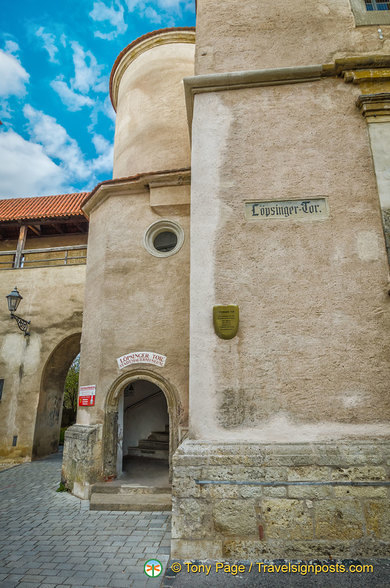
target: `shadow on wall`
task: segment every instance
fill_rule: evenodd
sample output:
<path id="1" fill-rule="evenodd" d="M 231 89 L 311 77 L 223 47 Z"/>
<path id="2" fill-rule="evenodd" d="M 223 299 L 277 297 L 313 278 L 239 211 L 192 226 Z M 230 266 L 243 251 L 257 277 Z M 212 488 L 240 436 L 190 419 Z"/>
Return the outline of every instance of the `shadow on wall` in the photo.
<path id="1" fill-rule="evenodd" d="M 42 374 L 41 386 L 37 414 L 33 446 L 33 459 L 46 456 L 57 451 L 58 447 L 62 412 L 62 408 L 65 380 L 71 364 L 80 351 L 80 343 L 81 333 L 76 333 L 64 339 L 54 350 L 47 361 Z"/>

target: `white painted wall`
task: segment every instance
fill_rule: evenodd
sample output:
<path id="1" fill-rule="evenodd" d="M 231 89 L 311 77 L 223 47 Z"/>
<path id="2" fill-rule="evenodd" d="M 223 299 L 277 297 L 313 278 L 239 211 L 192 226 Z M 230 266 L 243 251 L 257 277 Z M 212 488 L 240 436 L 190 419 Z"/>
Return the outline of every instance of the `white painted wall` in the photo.
<path id="1" fill-rule="evenodd" d="M 129 393 L 125 391 L 123 409 L 123 455 L 127 455 L 127 448 L 130 446 L 137 446 L 139 440 L 148 438 L 152 431 L 165 431 L 165 426 L 169 424 L 167 405 L 164 394 L 161 390 L 159 395 L 147 400 L 142 404 L 136 407 L 126 410 L 127 407 L 152 394 L 159 391 L 158 387 L 150 382 L 142 380 L 132 383 L 134 391 Z"/>
<path id="2" fill-rule="evenodd" d="M 373 157 L 377 181 L 379 195 L 382 209 L 390 209 L 390 151 L 389 147 L 390 143 L 390 122 L 382 123 L 369 123 L 368 126 Z"/>

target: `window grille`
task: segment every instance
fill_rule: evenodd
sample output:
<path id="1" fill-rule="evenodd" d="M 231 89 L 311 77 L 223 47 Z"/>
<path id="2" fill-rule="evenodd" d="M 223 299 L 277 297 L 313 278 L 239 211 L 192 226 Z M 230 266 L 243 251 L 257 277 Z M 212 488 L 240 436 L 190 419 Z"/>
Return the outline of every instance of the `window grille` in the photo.
<path id="1" fill-rule="evenodd" d="M 369 0 L 365 0 L 366 10 L 369 11 L 377 11 L 390 10 L 390 1 L 383 1 Z"/>
<path id="2" fill-rule="evenodd" d="M 355 20 L 356 26 L 389 25 L 390 25 L 390 0 L 350 0 L 351 7 Z"/>

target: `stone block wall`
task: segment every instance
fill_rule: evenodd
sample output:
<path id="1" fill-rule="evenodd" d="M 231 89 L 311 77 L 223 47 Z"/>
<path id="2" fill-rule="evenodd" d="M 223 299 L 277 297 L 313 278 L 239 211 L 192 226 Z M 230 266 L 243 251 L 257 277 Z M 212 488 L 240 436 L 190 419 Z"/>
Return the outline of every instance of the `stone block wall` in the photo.
<path id="1" fill-rule="evenodd" d="M 178 558 L 218 559 L 291 558 L 338 558 L 383 557 L 388 555 L 390 547 L 390 487 L 382 482 L 389 482 L 389 442 L 355 442 L 262 445 L 258 444 L 214 444 L 187 440 L 179 448 L 174 457 L 172 539 L 172 556 Z M 346 485 L 345 482 L 364 483 L 369 485 Z M 197 483 L 204 481 L 221 481 L 216 484 Z M 303 481 L 312 482 L 314 485 L 299 485 Z M 254 485 L 259 482 L 271 485 Z"/>
<path id="2" fill-rule="evenodd" d="M 77 424 L 68 428 L 65 434 L 64 452 L 62 466 L 61 479 L 64 485 L 76 496 L 82 499 L 89 499 L 90 495 L 90 488 L 92 484 L 103 479 L 103 470 L 101 461 L 102 447 L 102 425 L 81 425 Z"/>

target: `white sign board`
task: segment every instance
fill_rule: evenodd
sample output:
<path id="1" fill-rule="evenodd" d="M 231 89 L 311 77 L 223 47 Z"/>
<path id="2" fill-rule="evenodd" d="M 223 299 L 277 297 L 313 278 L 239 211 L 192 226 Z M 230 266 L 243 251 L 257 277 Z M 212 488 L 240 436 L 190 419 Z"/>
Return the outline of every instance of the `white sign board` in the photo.
<path id="1" fill-rule="evenodd" d="M 325 198 L 318 198 L 302 200 L 270 201 L 245 202 L 245 215 L 248 220 L 256 220 L 260 221 L 265 220 L 320 220 L 329 218 L 329 211 L 328 200 Z"/>
<path id="2" fill-rule="evenodd" d="M 79 391 L 79 406 L 94 406 L 95 404 L 96 389 L 96 385 L 92 385 L 88 386 L 80 386 Z"/>
<path id="3" fill-rule="evenodd" d="M 141 351 L 139 352 L 134 352 L 123 356 L 117 359 L 118 365 L 120 369 L 124 368 L 137 363 L 150 364 L 155 365 L 159 367 L 164 367 L 167 358 L 163 355 L 152 352 Z"/>

